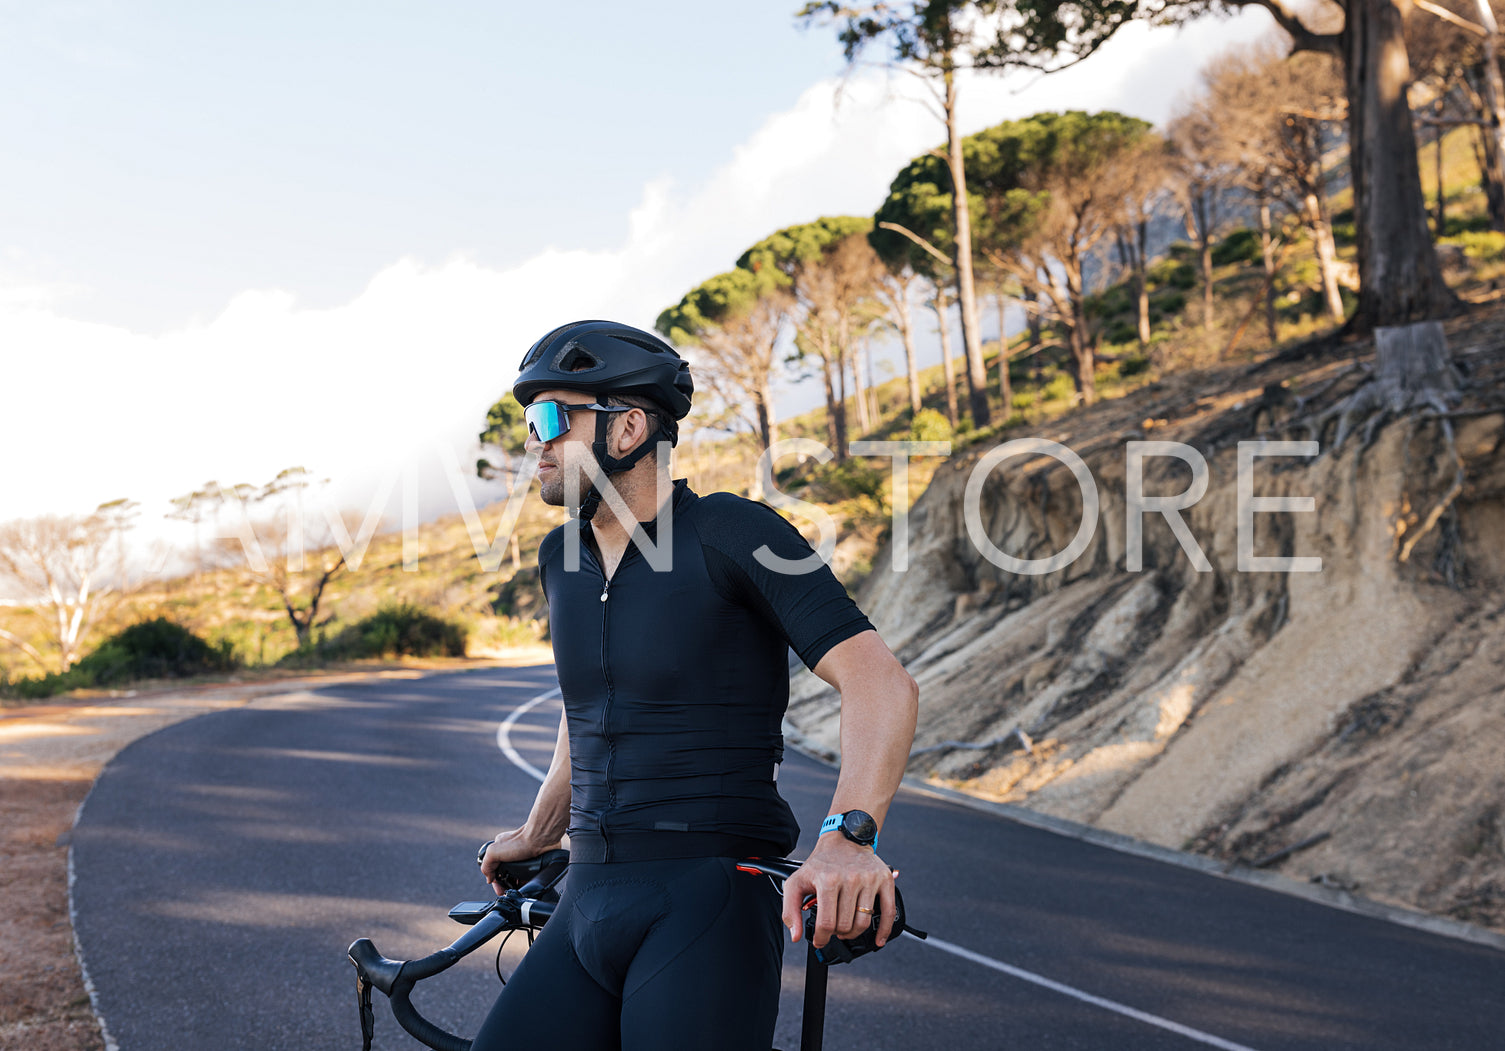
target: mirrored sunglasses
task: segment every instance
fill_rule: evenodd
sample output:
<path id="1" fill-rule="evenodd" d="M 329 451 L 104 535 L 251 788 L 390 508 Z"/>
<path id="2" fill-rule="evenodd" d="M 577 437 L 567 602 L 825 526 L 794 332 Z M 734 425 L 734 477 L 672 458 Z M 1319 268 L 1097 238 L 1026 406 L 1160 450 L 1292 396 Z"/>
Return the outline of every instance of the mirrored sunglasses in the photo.
<path id="1" fill-rule="evenodd" d="M 608 412 L 627 412 L 627 407 L 609 406 L 593 403 L 568 404 L 551 401 L 535 401 L 525 407 L 524 416 L 530 436 L 541 442 L 548 442 L 561 436 L 570 430 L 569 412 L 575 410 L 590 410 Z"/>

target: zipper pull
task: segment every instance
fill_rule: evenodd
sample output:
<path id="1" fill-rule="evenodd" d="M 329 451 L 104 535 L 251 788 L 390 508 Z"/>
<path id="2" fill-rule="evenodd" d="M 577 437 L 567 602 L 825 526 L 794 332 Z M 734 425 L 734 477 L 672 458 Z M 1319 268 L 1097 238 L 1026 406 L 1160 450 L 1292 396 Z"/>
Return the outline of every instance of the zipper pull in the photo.
<path id="1" fill-rule="evenodd" d="M 607 602 L 610 584 L 608 579 L 603 585 L 603 589 L 599 600 L 603 603 Z"/>

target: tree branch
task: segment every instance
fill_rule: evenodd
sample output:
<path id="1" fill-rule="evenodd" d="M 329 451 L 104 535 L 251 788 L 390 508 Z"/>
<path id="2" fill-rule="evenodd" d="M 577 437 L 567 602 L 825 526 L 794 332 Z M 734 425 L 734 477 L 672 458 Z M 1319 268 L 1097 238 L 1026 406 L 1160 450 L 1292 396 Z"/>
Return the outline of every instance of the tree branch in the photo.
<path id="1" fill-rule="evenodd" d="M 47 666 L 47 662 L 40 652 L 31 645 L 5 629 L 0 628 L 0 641 L 7 641 L 19 649 L 45 670 Z"/>
<path id="2" fill-rule="evenodd" d="M 951 257 L 943 253 L 928 241 L 899 224 L 885 221 L 876 224 L 881 228 L 896 232 L 908 238 L 923 249 L 946 265 L 950 265 L 954 262 Z"/>
<path id="3" fill-rule="evenodd" d="M 1315 34 L 1303 24 L 1299 16 L 1285 5 L 1284 0 L 1232 0 L 1238 6 L 1249 6 L 1257 4 L 1268 10 L 1282 29 L 1293 38 L 1292 51 L 1310 51 L 1341 56 L 1340 34 Z"/>
<path id="4" fill-rule="evenodd" d="M 1427 0 L 1412 0 L 1414 6 L 1426 11 L 1443 20 L 1481 37 L 1488 37 L 1487 29 Z"/>

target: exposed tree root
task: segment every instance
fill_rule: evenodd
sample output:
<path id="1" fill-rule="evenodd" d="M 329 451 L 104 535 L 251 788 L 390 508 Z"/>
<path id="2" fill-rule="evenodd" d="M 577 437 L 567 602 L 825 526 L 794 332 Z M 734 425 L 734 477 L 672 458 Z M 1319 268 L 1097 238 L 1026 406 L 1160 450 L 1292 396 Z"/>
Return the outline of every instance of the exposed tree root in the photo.
<path id="1" fill-rule="evenodd" d="M 1447 449 L 1455 467 L 1454 478 L 1449 488 L 1423 519 L 1418 527 L 1402 544 L 1397 557 L 1399 562 L 1406 564 L 1417 544 L 1434 528 L 1462 491 L 1466 480 L 1466 472 L 1457 447 L 1452 425 L 1445 412 L 1438 417 L 1446 443 Z"/>
<path id="2" fill-rule="evenodd" d="M 1298 404 L 1311 404 L 1358 368 L 1371 373 L 1355 390 L 1325 409 L 1287 421 L 1280 429 L 1286 433 L 1305 431 L 1309 439 L 1321 443 L 1330 428 L 1335 428 L 1331 444 L 1323 450 L 1324 454 L 1340 453 L 1350 437 L 1362 432 L 1362 437 L 1354 472 L 1387 423 L 1405 418 L 1415 423 L 1422 419 L 1437 419 L 1455 470 L 1451 486 L 1398 547 L 1397 560 L 1405 564 L 1421 540 L 1433 531 L 1463 490 L 1467 475 L 1455 440 L 1451 417 L 1456 416 L 1461 384 L 1460 374 L 1450 359 L 1440 323 L 1428 322 L 1399 328 L 1375 330 L 1376 365 L 1372 371 L 1359 364 L 1343 371 Z"/>

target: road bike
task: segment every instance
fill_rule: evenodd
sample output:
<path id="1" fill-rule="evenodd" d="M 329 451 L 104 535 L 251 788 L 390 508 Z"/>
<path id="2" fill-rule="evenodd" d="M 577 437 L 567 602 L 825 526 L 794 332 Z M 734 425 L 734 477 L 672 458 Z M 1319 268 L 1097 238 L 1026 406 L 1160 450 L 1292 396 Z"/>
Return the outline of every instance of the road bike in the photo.
<path id="1" fill-rule="evenodd" d="M 434 1051 L 470 1051 L 472 1041 L 444 1030 L 423 1017 L 410 1000 L 415 983 L 441 973 L 496 936 L 524 930 L 531 945 L 532 935 L 546 924 L 560 898 L 556 888 L 568 868 L 568 850 L 558 849 L 525 861 L 502 864 L 498 879 L 508 890 L 494 900 L 461 902 L 449 911 L 450 917 L 470 928 L 448 946 L 422 958 L 405 961 L 383 958 L 369 938 L 357 939 L 347 951 L 357 973 L 357 992 L 364 1051 L 370 1051 L 374 1033 L 373 988 L 388 997 L 394 1017 L 405 1031 Z M 855 939 L 830 939 L 822 949 L 815 949 L 812 940 L 818 903 L 813 895 L 804 901 L 806 961 L 800 1051 L 818 1051 L 822 1048 L 828 967 L 850 962 L 877 949 L 876 936 L 880 918 L 875 914 L 870 928 Z M 779 890 L 802 863 L 786 858 L 747 858 L 737 862 L 739 872 L 769 877 Z M 908 925 L 901 894 L 895 888 L 895 937 L 906 932 L 923 940 L 928 934 Z"/>

